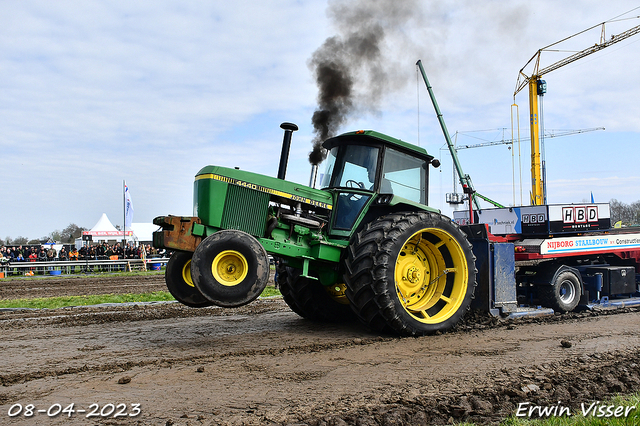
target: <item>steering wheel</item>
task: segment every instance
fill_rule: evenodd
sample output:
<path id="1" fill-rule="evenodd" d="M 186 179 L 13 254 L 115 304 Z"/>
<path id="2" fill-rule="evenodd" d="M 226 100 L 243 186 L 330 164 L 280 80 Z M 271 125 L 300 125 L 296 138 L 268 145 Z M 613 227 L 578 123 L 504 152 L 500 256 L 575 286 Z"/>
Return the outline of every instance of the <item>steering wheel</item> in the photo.
<path id="1" fill-rule="evenodd" d="M 354 188 L 363 189 L 365 188 L 364 183 L 356 181 L 352 179 L 350 179 L 346 181 L 345 186 L 349 188 Z M 358 194 L 354 194 L 349 197 L 351 201 L 357 201 L 361 199 L 362 195 Z"/>
<path id="2" fill-rule="evenodd" d="M 351 188 L 358 188 L 363 189 L 365 188 L 364 183 L 350 179 L 346 181 L 346 187 Z"/>

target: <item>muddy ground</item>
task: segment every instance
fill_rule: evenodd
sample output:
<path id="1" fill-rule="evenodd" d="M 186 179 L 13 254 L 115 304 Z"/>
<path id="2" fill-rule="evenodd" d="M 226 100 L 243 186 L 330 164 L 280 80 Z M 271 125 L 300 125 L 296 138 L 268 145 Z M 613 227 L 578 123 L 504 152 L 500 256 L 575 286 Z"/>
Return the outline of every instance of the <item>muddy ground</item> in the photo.
<path id="1" fill-rule="evenodd" d="M 420 338 L 404 338 L 372 334 L 358 324 L 317 324 L 300 319 L 279 299 L 262 299 L 240 309 L 188 308 L 175 303 L 47 310 L 0 311 L 1 355 L 0 424 L 219 425 L 412 425 L 449 424 L 467 420 L 489 425 L 515 413 L 520 403 L 566 407 L 573 414 L 579 413 L 581 404 L 640 389 L 640 310 L 631 307 L 620 311 L 583 312 L 555 317 L 505 321 L 471 313 L 453 332 Z M 88 278 L 0 281 L 0 298 L 116 292 L 163 290 L 162 275 L 141 278 Z M 73 403 L 75 412 L 52 415 Z M 34 415 L 24 416 L 28 408 Z"/>

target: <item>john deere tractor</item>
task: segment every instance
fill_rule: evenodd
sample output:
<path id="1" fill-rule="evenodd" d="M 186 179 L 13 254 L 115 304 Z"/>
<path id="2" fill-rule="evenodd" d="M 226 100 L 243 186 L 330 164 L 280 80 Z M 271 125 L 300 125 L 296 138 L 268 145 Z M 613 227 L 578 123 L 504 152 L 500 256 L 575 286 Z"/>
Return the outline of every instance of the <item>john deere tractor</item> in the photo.
<path id="1" fill-rule="evenodd" d="M 166 285 L 177 301 L 192 307 L 218 306 L 235 307 L 249 303 L 259 296 L 269 281 L 270 259 L 277 263 L 277 282 L 285 302 L 298 315 L 313 321 L 347 321 L 356 318 L 374 331 L 411 335 L 423 335 L 451 328 L 469 307 L 476 285 L 475 261 L 469 241 L 455 223 L 428 205 L 429 165 L 436 167 L 440 164 L 422 148 L 374 131 L 349 132 L 326 140 L 322 145 L 328 152 L 324 174 L 320 174 L 318 189 L 284 180 L 291 133 L 298 128 L 290 123 L 282 123 L 285 134 L 278 178 L 212 165 L 202 168 L 194 178 L 194 217 L 162 216 L 153 221 L 163 228 L 154 234 L 154 246 L 175 250 L 166 268 Z"/>

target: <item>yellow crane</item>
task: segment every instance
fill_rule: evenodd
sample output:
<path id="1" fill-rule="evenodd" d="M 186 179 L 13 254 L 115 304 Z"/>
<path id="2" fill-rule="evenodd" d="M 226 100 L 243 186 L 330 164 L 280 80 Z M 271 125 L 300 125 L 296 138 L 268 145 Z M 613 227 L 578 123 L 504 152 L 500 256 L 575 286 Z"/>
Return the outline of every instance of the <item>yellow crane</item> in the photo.
<path id="1" fill-rule="evenodd" d="M 546 202 L 541 161 L 539 132 L 538 96 L 546 93 L 546 83 L 540 77 L 563 66 L 624 40 L 640 32 L 640 25 L 634 27 L 617 35 L 612 35 L 607 41 L 605 30 L 605 24 L 614 21 L 610 20 L 593 26 L 538 50 L 519 72 L 514 95 L 514 105 L 516 95 L 528 85 L 529 95 L 531 146 L 531 178 L 532 182 L 531 205 L 542 205 Z M 544 68 L 540 68 L 540 60 L 542 52 L 551 50 L 550 48 L 567 40 L 601 26 L 601 33 L 599 43 L 568 56 Z M 524 70 L 532 63 L 534 68 L 528 76 Z"/>

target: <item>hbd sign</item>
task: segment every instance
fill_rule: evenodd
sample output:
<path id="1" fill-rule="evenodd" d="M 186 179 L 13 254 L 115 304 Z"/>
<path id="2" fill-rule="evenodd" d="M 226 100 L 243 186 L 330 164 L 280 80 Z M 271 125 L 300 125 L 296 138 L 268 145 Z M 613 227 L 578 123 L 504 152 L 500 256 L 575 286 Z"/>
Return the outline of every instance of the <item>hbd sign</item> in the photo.
<path id="1" fill-rule="evenodd" d="M 598 222 L 598 210 L 597 206 L 582 206 L 572 207 L 566 206 L 568 207 L 562 207 L 562 213 L 563 223 L 567 224 L 571 224 L 576 223 L 576 224 L 592 222 Z"/>
<path id="2" fill-rule="evenodd" d="M 525 224 L 532 224 L 541 223 L 541 224 L 546 222 L 546 218 L 545 214 L 522 214 L 522 223 Z"/>

